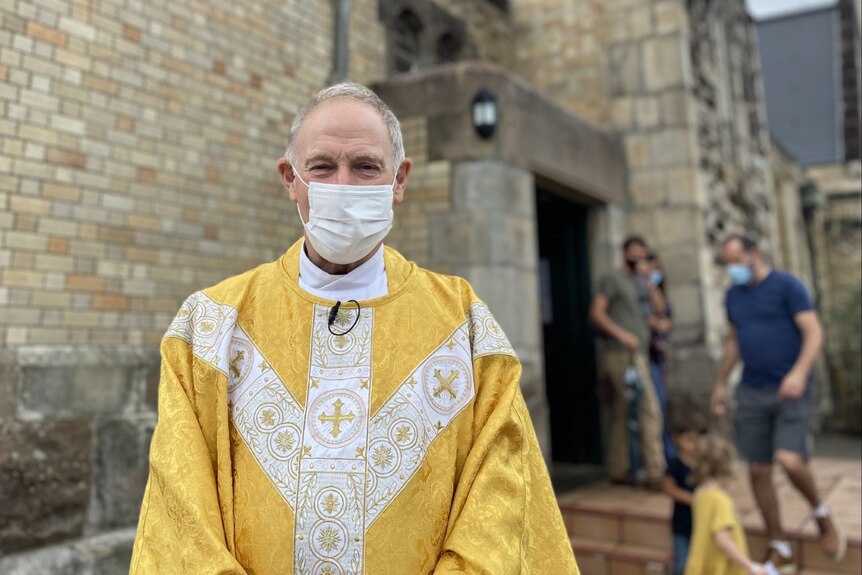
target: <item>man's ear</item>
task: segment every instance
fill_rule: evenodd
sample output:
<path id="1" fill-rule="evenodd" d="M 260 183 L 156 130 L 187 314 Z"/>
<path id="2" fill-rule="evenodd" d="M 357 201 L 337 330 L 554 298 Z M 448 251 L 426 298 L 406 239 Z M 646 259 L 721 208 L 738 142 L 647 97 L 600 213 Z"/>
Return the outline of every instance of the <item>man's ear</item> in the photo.
<path id="1" fill-rule="evenodd" d="M 398 169 L 395 181 L 393 198 L 394 204 L 400 204 L 403 200 L 409 176 L 412 166 L 412 160 L 409 158 L 405 158 Z"/>
<path id="2" fill-rule="evenodd" d="M 281 178 L 282 183 L 290 198 L 293 202 L 297 202 L 297 197 L 295 187 L 296 176 L 291 165 L 286 158 L 282 157 L 277 160 L 277 168 Z"/>

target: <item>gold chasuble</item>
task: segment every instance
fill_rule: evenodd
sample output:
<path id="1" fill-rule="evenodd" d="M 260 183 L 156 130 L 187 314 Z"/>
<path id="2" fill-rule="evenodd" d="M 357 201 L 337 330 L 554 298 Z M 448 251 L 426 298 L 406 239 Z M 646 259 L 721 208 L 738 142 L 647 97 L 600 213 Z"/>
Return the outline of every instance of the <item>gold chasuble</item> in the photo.
<path id="1" fill-rule="evenodd" d="M 150 472 L 131 563 L 131 575 L 229 574 L 296 575 L 577 574 L 578 570 L 519 385 L 520 364 L 502 330 L 465 280 L 427 272 L 386 247 L 385 262 L 389 295 L 340 308 L 331 329 L 327 323 L 334 302 L 312 296 L 298 286 L 299 241 L 281 258 L 188 297 L 163 339 L 158 423 L 151 444 Z"/>

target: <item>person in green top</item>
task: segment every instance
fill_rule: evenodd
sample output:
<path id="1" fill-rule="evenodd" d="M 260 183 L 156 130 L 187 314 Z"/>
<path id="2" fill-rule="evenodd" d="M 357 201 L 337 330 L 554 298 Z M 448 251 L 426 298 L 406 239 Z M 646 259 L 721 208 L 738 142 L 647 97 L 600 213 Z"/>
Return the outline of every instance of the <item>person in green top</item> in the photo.
<path id="1" fill-rule="evenodd" d="M 662 420 L 660 408 L 650 377 L 647 357 L 650 338 L 648 314 L 651 304 L 656 307 L 662 305 L 660 292 L 650 280 L 648 260 L 649 250 L 644 239 L 634 236 L 626 239 L 623 245 L 624 264 L 621 269 L 613 271 L 601 278 L 590 308 L 590 320 L 602 335 L 600 342 L 600 378 L 609 380 L 615 391 L 607 459 L 609 476 L 613 482 L 627 483 L 634 479 L 651 488 L 660 489 L 665 467 L 665 459 L 662 446 Z M 632 396 L 626 393 L 625 374 L 630 366 L 634 366 L 639 374 L 641 383 L 637 406 L 640 453 L 642 457 L 643 469 L 640 475 L 631 466 L 627 420 Z"/>

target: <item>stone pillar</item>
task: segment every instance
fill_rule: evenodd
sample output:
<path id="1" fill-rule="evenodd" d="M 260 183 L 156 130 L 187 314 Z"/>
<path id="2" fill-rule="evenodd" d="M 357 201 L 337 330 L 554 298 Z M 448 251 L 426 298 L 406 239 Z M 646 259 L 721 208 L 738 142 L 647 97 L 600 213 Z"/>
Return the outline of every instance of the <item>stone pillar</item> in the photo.
<path id="1" fill-rule="evenodd" d="M 535 212 L 535 183 L 531 172 L 499 160 L 453 161 L 451 173 L 452 211 L 431 216 L 429 221 L 430 237 L 430 265 L 450 268 L 453 274 L 466 278 L 489 307 L 504 330 L 520 358 L 523 368 L 521 385 L 546 460 L 550 460 L 549 418 L 544 383 L 538 276 L 538 251 Z"/>
<path id="2" fill-rule="evenodd" d="M 149 442 L 155 424 L 159 361 L 158 353 L 152 348 L 67 346 L 28 346 L 1 352 L 0 361 L 0 491 L 0 573 L 37 573 L 84 574 L 119 571 L 119 566 L 128 562 L 147 474 Z"/>

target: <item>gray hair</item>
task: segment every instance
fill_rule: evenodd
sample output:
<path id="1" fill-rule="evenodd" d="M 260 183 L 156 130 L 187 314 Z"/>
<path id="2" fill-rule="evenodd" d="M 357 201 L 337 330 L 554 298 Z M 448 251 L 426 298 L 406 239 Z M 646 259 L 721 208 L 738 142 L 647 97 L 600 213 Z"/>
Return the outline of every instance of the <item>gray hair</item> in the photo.
<path id="1" fill-rule="evenodd" d="M 314 97 L 308 106 L 301 110 L 294 118 L 290 128 L 288 142 L 285 156 L 291 165 L 295 165 L 296 157 L 295 145 L 300 127 L 311 111 L 326 102 L 339 98 L 349 98 L 370 105 L 379 113 L 387 129 L 394 154 L 396 171 L 400 166 L 405 158 L 404 144 L 399 121 L 387 105 L 370 89 L 360 84 L 349 82 L 334 85 L 319 91 Z"/>

